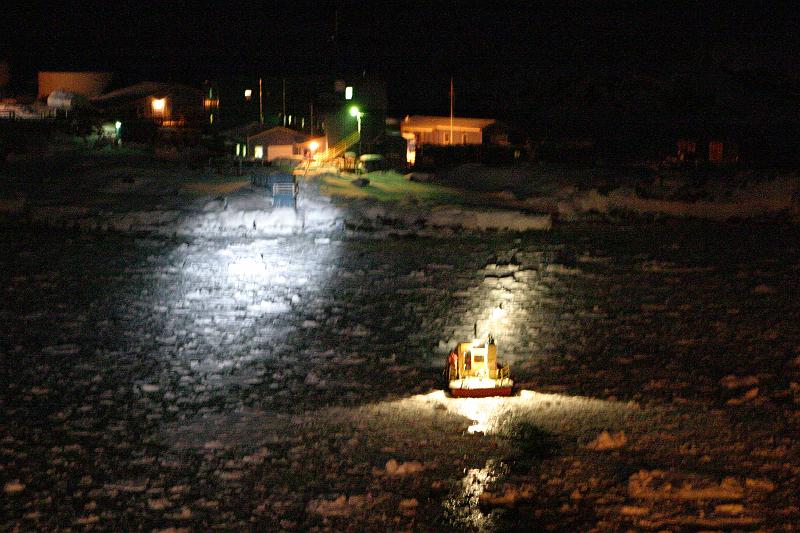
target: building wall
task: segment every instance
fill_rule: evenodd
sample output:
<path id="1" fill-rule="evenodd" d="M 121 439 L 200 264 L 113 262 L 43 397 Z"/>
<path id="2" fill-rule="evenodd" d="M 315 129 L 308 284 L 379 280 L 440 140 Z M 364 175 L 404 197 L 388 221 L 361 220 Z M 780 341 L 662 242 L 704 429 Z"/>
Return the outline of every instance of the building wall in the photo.
<path id="1" fill-rule="evenodd" d="M 290 158 L 294 155 L 294 149 L 292 145 L 275 145 L 266 147 L 264 155 L 269 162 L 277 158 Z"/>
<path id="2" fill-rule="evenodd" d="M 204 127 L 208 123 L 207 119 L 208 113 L 203 104 L 204 96 L 202 92 L 198 90 L 196 91 L 174 91 L 167 95 L 167 104 L 169 108 L 169 119 L 175 122 L 177 125 L 195 127 Z"/>
<path id="3" fill-rule="evenodd" d="M 472 144 L 482 144 L 483 140 L 483 136 L 481 131 L 465 131 L 454 128 L 453 133 L 453 142 L 451 143 L 449 138 L 450 132 L 449 127 L 442 129 L 437 128 L 435 131 L 415 131 L 409 128 L 401 129 L 404 134 L 411 133 L 415 135 L 417 146 L 430 145 L 448 145 L 453 144 L 457 145 Z"/>
<path id="4" fill-rule="evenodd" d="M 454 128 L 453 133 L 453 138 L 452 143 L 449 137 L 450 135 L 450 131 L 448 127 L 447 129 L 438 129 L 435 133 L 435 142 L 431 144 L 447 145 L 454 144 L 460 145 L 467 144 L 482 144 L 482 131 L 460 131 Z"/>
<path id="5" fill-rule="evenodd" d="M 145 119 L 152 120 L 160 125 L 168 126 L 198 128 L 206 127 L 208 123 L 208 110 L 204 108 L 202 91 L 172 91 L 165 95 L 151 96 L 135 100 L 132 104 L 122 104 L 116 108 L 116 118 L 129 119 Z M 164 109 L 159 111 L 153 109 L 153 100 L 162 98 L 165 100 Z"/>

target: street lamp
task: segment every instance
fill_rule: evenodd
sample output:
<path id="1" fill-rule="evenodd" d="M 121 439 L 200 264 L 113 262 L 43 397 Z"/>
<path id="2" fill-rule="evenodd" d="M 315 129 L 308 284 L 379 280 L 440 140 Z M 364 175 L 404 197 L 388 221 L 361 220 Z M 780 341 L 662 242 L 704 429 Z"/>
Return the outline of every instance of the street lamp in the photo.
<path id="1" fill-rule="evenodd" d="M 163 124 L 166 113 L 165 111 L 166 107 L 166 98 L 154 98 L 151 103 L 152 110 L 154 116 L 158 116 Z"/>
<path id="2" fill-rule="evenodd" d="M 357 119 L 357 128 L 359 136 L 359 147 L 358 154 L 360 158 L 362 146 L 361 141 L 361 119 L 364 113 L 361 112 L 357 106 L 350 107 L 350 115 Z"/>

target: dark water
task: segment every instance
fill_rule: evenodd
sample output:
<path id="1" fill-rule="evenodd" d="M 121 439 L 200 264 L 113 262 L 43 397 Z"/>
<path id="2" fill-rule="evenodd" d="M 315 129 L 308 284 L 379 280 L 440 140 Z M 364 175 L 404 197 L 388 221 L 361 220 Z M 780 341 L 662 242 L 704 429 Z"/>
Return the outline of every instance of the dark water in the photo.
<path id="1" fill-rule="evenodd" d="M 361 470 L 400 453 L 373 443 L 355 452 L 342 443 L 371 427 L 352 420 L 323 428 L 295 424 L 267 447 L 271 459 L 247 462 L 235 446 L 172 445 L 181 429 L 223 416 L 212 431 L 224 432 L 231 413 L 256 412 L 272 436 L 279 424 L 327 409 L 359 409 L 440 389 L 440 355 L 457 341 L 491 330 L 521 385 L 595 397 L 655 401 L 679 395 L 714 404 L 721 401 L 715 386 L 725 374 L 759 375 L 762 388 L 787 388 L 792 377 L 782 371 L 800 346 L 797 229 L 786 225 L 672 223 L 619 227 L 572 227 L 524 235 L 483 234 L 446 239 L 323 237 L 296 236 L 254 240 L 201 239 L 186 241 L 107 234 L 64 233 L 13 227 L 0 229 L 0 366 L 0 393 L 3 477 L 9 484 L 0 511 L 0 527 L 45 530 L 89 524 L 102 529 L 196 528 L 303 529 L 326 524 L 307 502 L 344 493 L 376 492 L 376 474 Z M 380 529 L 463 527 L 512 528 L 534 523 L 534 515 L 518 509 L 485 523 L 451 512 L 425 477 L 425 484 L 380 489 L 395 498 L 360 507 L 362 515 L 381 514 Z M 417 454 L 434 462 L 442 444 L 419 437 Z M 395 502 L 402 496 L 417 498 L 419 511 L 404 514 Z M 576 528 L 593 522 L 584 512 L 572 521 Z M 346 528 L 335 514 L 327 526 Z M 415 439 L 411 432 L 381 437 Z M 233 460 L 236 474 L 221 475 Z M 557 518 L 539 513 L 536 524 Z M 247 438 L 258 439 L 259 431 L 251 428 Z M 440 463 L 439 471 L 461 467 Z M 399 519 L 386 518 L 387 505 Z"/>

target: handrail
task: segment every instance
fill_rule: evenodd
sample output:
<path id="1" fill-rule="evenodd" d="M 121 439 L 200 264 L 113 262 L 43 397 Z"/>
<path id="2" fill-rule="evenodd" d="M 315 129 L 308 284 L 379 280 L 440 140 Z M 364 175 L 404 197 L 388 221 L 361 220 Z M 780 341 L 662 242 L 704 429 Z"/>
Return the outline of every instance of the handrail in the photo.
<path id="1" fill-rule="evenodd" d="M 290 193 L 294 193 L 295 189 L 295 184 L 291 183 L 273 183 L 273 194 Z"/>
<path id="2" fill-rule="evenodd" d="M 359 142 L 360 138 L 360 132 L 357 131 L 352 133 L 327 149 L 323 161 L 328 162 L 338 157 L 348 149 L 351 146 Z"/>

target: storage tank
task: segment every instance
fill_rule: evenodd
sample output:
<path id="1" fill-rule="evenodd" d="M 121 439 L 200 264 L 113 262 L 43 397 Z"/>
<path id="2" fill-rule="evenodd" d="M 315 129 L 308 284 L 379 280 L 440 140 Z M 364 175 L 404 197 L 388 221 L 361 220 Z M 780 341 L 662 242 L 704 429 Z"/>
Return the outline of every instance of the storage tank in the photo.
<path id="1" fill-rule="evenodd" d="M 53 92 L 59 90 L 68 93 L 74 93 L 89 98 L 99 96 L 103 93 L 110 83 L 112 79 L 112 74 L 107 72 L 48 72 L 42 71 L 38 73 L 38 99 L 46 99 Z"/>

